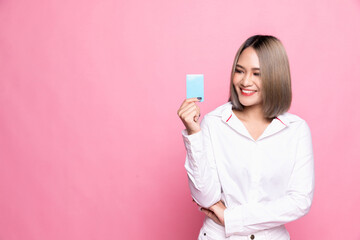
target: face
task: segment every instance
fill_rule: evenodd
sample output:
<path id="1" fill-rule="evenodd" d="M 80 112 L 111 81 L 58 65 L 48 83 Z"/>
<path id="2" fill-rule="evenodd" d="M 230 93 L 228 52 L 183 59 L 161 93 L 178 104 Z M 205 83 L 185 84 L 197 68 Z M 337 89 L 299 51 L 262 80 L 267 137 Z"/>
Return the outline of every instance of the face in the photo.
<path id="1" fill-rule="evenodd" d="M 246 107 L 254 106 L 262 104 L 261 87 L 261 81 L 259 60 L 255 50 L 251 47 L 247 47 L 241 54 L 237 62 L 233 79 L 233 83 L 241 104 Z"/>

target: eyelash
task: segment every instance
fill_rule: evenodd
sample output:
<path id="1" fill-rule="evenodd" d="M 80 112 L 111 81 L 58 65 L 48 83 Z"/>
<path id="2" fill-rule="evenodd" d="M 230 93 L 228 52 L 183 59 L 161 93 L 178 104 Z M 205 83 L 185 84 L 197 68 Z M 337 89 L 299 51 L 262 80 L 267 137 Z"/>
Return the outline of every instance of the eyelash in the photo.
<path id="1" fill-rule="evenodd" d="M 243 73 L 243 71 L 241 70 L 235 69 L 235 72 L 238 73 Z M 260 76 L 260 73 L 254 73 L 255 76 Z"/>

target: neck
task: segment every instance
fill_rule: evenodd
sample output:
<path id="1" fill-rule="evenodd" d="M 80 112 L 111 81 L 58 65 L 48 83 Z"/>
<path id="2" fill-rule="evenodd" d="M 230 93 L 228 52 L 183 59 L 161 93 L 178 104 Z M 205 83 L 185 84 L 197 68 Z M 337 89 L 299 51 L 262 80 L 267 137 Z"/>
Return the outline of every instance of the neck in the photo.
<path id="1" fill-rule="evenodd" d="M 269 119 L 264 117 L 263 111 L 262 109 L 262 105 L 258 104 L 254 106 L 244 107 L 244 108 L 241 115 L 242 119 L 247 122 L 268 122 L 271 120 Z"/>

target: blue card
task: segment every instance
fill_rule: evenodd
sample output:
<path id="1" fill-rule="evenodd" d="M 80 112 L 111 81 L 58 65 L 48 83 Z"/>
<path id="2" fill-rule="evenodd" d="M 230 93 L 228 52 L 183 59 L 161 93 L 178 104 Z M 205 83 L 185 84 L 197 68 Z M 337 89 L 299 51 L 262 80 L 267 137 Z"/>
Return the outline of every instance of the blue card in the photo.
<path id="1" fill-rule="evenodd" d="M 203 98 L 199 101 L 202 102 L 204 101 L 204 75 L 202 74 L 187 74 L 186 77 L 186 98 L 200 97 Z"/>

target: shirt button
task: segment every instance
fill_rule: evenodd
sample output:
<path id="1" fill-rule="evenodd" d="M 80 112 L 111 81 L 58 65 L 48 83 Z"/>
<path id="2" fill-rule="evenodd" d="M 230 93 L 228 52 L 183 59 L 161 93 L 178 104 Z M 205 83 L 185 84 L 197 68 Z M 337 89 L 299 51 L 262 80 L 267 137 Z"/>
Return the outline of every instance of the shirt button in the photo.
<path id="1" fill-rule="evenodd" d="M 255 236 L 253 235 L 250 236 L 251 239 L 255 239 Z"/>
<path id="2" fill-rule="evenodd" d="M 204 236 L 206 236 L 206 233 L 204 233 Z"/>

